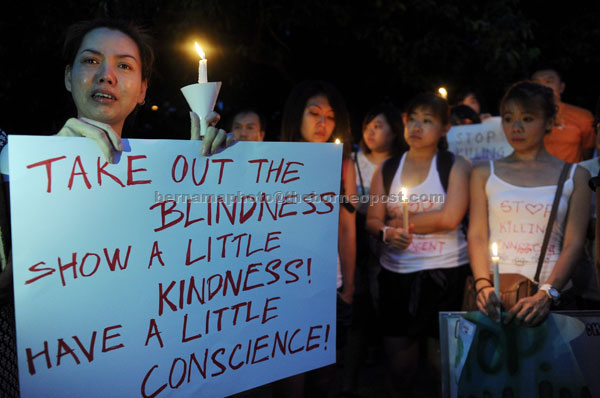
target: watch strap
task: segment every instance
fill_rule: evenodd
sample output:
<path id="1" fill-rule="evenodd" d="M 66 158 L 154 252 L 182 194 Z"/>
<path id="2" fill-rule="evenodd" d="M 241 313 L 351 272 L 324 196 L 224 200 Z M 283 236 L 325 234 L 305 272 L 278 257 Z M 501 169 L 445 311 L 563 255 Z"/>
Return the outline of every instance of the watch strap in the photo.
<path id="1" fill-rule="evenodd" d="M 387 244 L 387 242 L 385 238 L 385 232 L 391 227 L 387 226 L 384 226 L 380 231 L 380 241 L 385 244 Z"/>

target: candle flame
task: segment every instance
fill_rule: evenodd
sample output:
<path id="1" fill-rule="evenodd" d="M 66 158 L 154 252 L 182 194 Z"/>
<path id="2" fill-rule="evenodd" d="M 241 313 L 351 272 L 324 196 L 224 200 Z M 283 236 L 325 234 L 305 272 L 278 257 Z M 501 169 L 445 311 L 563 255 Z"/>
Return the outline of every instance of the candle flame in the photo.
<path id="1" fill-rule="evenodd" d="M 404 202 L 408 202 L 408 198 L 407 189 L 403 187 L 402 189 L 401 187 L 402 201 Z"/>
<path id="2" fill-rule="evenodd" d="M 493 242 L 492 245 L 492 253 L 493 257 L 498 257 L 498 246 L 496 242 Z"/>
<path id="3" fill-rule="evenodd" d="M 206 59 L 205 53 L 204 52 L 201 48 L 197 42 L 195 42 L 195 47 L 197 52 L 201 59 Z"/>
<path id="4" fill-rule="evenodd" d="M 335 139 L 335 144 L 340 144 L 341 142 L 342 141 L 338 138 Z"/>
<path id="5" fill-rule="evenodd" d="M 444 87 L 440 87 L 439 89 L 438 87 L 438 92 L 442 98 L 447 99 L 448 93 L 446 88 Z"/>

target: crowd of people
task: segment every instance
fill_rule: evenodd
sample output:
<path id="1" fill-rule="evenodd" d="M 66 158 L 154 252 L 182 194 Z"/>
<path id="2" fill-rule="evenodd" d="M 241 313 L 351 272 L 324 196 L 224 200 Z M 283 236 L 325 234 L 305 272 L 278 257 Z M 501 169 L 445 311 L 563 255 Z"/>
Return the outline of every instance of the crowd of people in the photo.
<path id="1" fill-rule="evenodd" d="M 342 168 L 339 172 L 341 195 L 384 196 L 392 194 L 401 195 L 403 187 L 419 195 L 443 197 L 443 201 L 394 202 L 362 201 L 357 205 L 347 202 L 340 204 L 338 237 L 330 242 L 338 247 L 337 265 L 337 358 L 345 363 L 342 391 L 353 392 L 362 367 L 383 357 L 389 374 L 389 388 L 394 396 L 413 396 L 418 368 L 427 361 L 438 378 L 430 384 L 439 386 L 439 312 L 461 311 L 466 279 L 472 274 L 477 309 L 496 320 L 505 311 L 502 321 L 534 326 L 544 321 L 551 309 L 600 309 L 600 295 L 593 265 L 594 256 L 590 220 L 594 219 L 588 180 L 600 170 L 600 159 L 591 157 L 600 147 L 600 108 L 593 117 L 590 112 L 560 101 L 565 85 L 555 69 L 541 69 L 533 72 L 530 80 L 513 83 L 505 93 L 499 109 L 503 130 L 513 151 L 508 157 L 472 165 L 469 161 L 448 151 L 446 135 L 452 125 L 480 123 L 491 115 L 482 113 L 476 91 L 467 91 L 453 104 L 433 93 L 419 94 L 402 110 L 388 101 L 376 105 L 365 114 L 360 143 L 352 145 L 349 114 L 342 96 L 332 84 L 322 81 L 307 81 L 295 86 L 284 105 L 280 141 L 325 143 L 339 137 L 344 144 Z M 143 32 L 131 24 L 110 20 L 99 20 L 73 25 L 65 43 L 65 87 L 71 94 L 78 112 L 58 132 L 58 136 L 84 136 L 95 140 L 109 162 L 122 148 L 121 137 L 125 120 L 144 102 L 154 56 Z M 10 249 L 5 197 L 0 197 L 4 203 L 0 226 L 2 241 L 0 287 L 2 335 L 0 396 L 18 396 L 16 368 Z M 503 308 L 491 278 L 490 242 L 497 242 L 501 249 L 500 272 L 521 275 L 531 280 L 539 276 L 539 289 L 533 295 L 522 297 L 511 308 Z M 272 383 L 273 396 L 324 396 L 332 391 L 335 366 Z M 245 108 L 233 115 L 230 130 L 236 140 L 263 141 L 266 129 L 265 117 L 255 109 Z M 220 116 L 213 114 L 203 144 L 203 155 L 228 145 L 226 131 L 214 127 Z M 558 181 L 563 169 L 566 173 L 546 251 L 536 276 L 541 248 Z M 200 139 L 198 116 L 192 113 L 190 138 Z"/>

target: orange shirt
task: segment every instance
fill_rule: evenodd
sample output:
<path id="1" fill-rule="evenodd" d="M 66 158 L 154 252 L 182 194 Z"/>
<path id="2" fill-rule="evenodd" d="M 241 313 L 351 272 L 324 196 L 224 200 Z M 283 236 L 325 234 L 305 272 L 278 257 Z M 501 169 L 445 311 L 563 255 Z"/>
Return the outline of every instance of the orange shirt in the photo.
<path id="1" fill-rule="evenodd" d="M 595 148 L 595 136 L 593 126 L 593 115 L 588 111 L 579 107 L 561 102 L 559 109 L 556 122 L 551 132 L 544 137 L 544 141 L 546 149 L 550 154 L 563 160 L 570 163 L 576 163 L 583 160 L 583 149 Z"/>

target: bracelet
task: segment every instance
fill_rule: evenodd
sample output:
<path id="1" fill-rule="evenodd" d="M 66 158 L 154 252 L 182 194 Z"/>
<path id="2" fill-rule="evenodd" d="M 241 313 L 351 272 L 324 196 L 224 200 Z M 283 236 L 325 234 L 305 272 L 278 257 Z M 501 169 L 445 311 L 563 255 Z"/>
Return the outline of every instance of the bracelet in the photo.
<path id="1" fill-rule="evenodd" d="M 476 287 L 476 285 L 478 282 L 483 280 L 489 282 L 490 286 L 494 287 L 493 286 L 493 282 L 488 278 L 478 278 L 474 280 L 473 285 L 473 290 L 477 290 Z"/>

